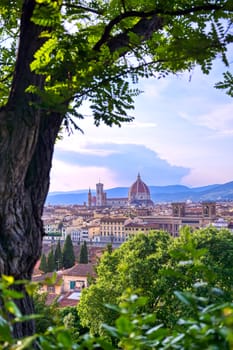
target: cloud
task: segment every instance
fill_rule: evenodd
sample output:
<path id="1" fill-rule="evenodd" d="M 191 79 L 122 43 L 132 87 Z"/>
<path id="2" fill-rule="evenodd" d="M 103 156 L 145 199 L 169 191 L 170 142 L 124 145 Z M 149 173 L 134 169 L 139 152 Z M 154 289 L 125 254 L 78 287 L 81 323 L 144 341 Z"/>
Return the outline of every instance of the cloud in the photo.
<path id="1" fill-rule="evenodd" d="M 84 134 L 76 132 L 69 137 L 65 135 L 62 141 L 57 142 L 53 164 L 53 173 L 51 186 L 55 184 L 56 176 L 56 189 L 60 190 L 59 185 L 72 190 L 95 185 L 100 178 L 106 188 L 118 186 L 130 186 L 140 171 L 143 180 L 148 184 L 160 185 L 180 183 L 193 186 L 198 186 L 217 182 L 222 183 L 233 178 L 233 169 L 231 151 L 233 147 L 233 106 L 232 99 L 221 91 L 213 88 L 214 83 L 221 79 L 220 74 L 223 71 L 216 66 L 212 73 L 206 76 L 201 73 L 199 69 L 192 73 L 192 78 L 190 83 L 188 74 L 173 76 L 161 80 L 153 79 L 143 80 L 138 87 L 145 92 L 135 99 L 135 109 L 132 113 L 135 119 L 131 124 L 123 123 L 122 128 L 114 127 L 110 128 L 103 124 L 96 128 L 93 123 L 93 118 L 87 117 L 78 121 L 79 126 L 84 130 Z M 86 116 L 92 114 L 84 104 L 83 112 Z"/>
<path id="2" fill-rule="evenodd" d="M 195 187 L 199 186 L 203 186 L 211 184 L 217 184 L 226 183 L 232 181 L 233 167 L 229 161 L 228 165 L 224 164 L 219 164 L 219 162 L 214 163 L 216 164 L 208 164 L 208 166 L 204 167 L 205 166 L 201 167 L 200 166 L 192 169 L 191 170 L 189 174 L 183 178 L 182 184 L 189 186 Z"/>
<path id="3" fill-rule="evenodd" d="M 109 169 L 102 167 L 89 166 L 85 167 L 73 164 L 70 164 L 64 161 L 61 161 L 54 158 L 52 167 L 51 172 L 50 192 L 59 191 L 69 191 L 81 189 L 95 188 L 95 185 L 97 181 L 105 179 L 107 187 L 116 187 L 117 183 L 114 177 L 114 173 Z"/>
<path id="4" fill-rule="evenodd" d="M 211 111 L 207 113 L 194 116 L 186 113 L 181 113 L 180 116 L 184 119 L 190 121 L 192 124 L 197 125 L 203 126 L 220 134 L 227 135 L 232 135 L 233 133 L 233 103 L 227 103 L 229 104 L 219 105 L 213 105 Z"/>
<path id="5" fill-rule="evenodd" d="M 132 122 L 124 125 L 125 129 L 126 127 L 131 128 L 155 128 L 157 127 L 157 123 L 151 122 L 140 122 L 134 121 Z"/>
<path id="6" fill-rule="evenodd" d="M 142 145 L 105 143 L 96 145 L 98 152 L 96 152 L 94 143 L 86 147 L 86 153 L 77 151 L 70 151 L 59 149 L 55 150 L 54 161 L 54 167 L 57 168 L 56 164 L 60 164 L 60 168 L 62 168 L 62 176 L 66 179 L 67 185 L 70 181 L 70 189 L 84 188 L 79 185 L 86 183 L 86 188 L 89 187 L 87 180 L 91 183 L 95 183 L 100 180 L 105 184 L 105 189 L 109 186 L 129 186 L 135 180 L 139 171 L 145 183 L 152 185 L 164 185 L 181 183 L 183 177 L 189 174 L 189 168 L 171 165 L 167 161 L 160 158 L 157 153 Z M 74 172 L 80 173 L 82 177 L 79 182 L 75 181 Z M 56 174 L 53 171 L 52 184 Z M 67 174 L 64 173 L 67 168 Z M 55 190 L 55 185 L 52 189 Z"/>

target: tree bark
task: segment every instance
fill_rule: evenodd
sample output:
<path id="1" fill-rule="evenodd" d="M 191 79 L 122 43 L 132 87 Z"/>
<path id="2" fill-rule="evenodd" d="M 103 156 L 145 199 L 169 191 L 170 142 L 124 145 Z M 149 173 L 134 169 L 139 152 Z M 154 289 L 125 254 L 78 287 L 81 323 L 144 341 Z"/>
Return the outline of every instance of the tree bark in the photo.
<path id="1" fill-rule="evenodd" d="M 31 84 L 35 84 L 39 87 L 43 87 L 43 79 L 30 71 L 30 64 L 36 51 L 42 43 L 39 35 L 42 29 L 33 24 L 30 20 L 35 4 L 34 0 L 26 0 L 23 7 L 20 32 L 20 40 L 15 72 L 7 106 L 0 110 L 0 274 L 11 275 L 17 280 L 22 279 L 31 279 L 33 269 L 41 254 L 43 233 L 42 213 L 49 186 L 49 175 L 56 137 L 62 122 L 63 116 L 56 113 L 43 113 L 31 103 L 37 101 L 37 96 L 25 93 L 25 89 Z M 16 324 L 13 334 L 17 337 L 33 334 L 35 330 L 33 321 L 29 321 L 21 324 Z M 29 296 L 25 292 L 25 298 L 16 302 L 24 315 L 33 313 L 33 304 Z"/>

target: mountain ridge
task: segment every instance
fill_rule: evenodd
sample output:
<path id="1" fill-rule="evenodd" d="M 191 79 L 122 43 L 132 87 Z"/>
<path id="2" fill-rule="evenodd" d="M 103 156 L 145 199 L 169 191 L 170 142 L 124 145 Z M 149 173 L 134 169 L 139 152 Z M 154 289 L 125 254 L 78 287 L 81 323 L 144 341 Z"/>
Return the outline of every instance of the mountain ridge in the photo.
<path id="1" fill-rule="evenodd" d="M 150 190 L 151 195 L 151 199 L 156 203 L 170 202 L 179 201 L 185 201 L 190 200 L 194 202 L 204 201 L 208 201 L 233 200 L 233 181 L 222 184 L 214 184 L 205 186 L 197 187 L 190 187 L 183 185 L 152 186 L 148 186 Z M 47 197 L 46 204 L 57 205 L 62 204 L 66 205 L 81 204 L 87 203 L 88 188 L 81 190 L 67 191 L 61 192 L 63 191 L 50 192 Z M 113 187 L 115 188 L 106 189 L 107 198 L 120 198 L 128 196 L 129 187 Z M 91 190 L 93 195 L 95 195 L 95 189 Z"/>

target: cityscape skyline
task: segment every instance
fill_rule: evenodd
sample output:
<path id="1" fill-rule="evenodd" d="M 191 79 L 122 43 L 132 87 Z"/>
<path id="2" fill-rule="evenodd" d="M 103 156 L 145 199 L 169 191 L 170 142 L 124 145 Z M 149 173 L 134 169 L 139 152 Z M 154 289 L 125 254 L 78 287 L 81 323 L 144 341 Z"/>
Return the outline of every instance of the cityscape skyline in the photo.
<path id="1" fill-rule="evenodd" d="M 95 127 L 87 105 L 82 107 L 82 111 L 87 117 L 83 120 L 77 121 L 84 134 L 77 131 L 70 136 L 64 134 L 63 140 L 56 143 L 51 176 L 50 191 L 69 191 L 94 187 L 99 180 L 105 184 L 105 188 L 111 188 L 121 186 L 129 186 L 139 172 L 145 182 L 149 185 L 170 185 L 179 184 L 191 187 L 197 187 L 217 183 L 222 184 L 233 180 L 233 162 L 231 162 L 231 150 L 233 146 L 233 103 L 232 98 L 226 95 L 224 91 L 218 90 L 212 86 L 221 79 L 222 66 L 219 62 L 215 62 L 213 70 L 209 75 L 203 75 L 197 67 L 192 73 L 186 73 L 161 79 L 153 79 L 143 80 L 137 87 L 145 92 L 135 99 L 135 109 L 129 114 L 136 118 L 132 123 L 123 124 L 121 128 L 115 127 L 110 128 L 106 126 Z"/>

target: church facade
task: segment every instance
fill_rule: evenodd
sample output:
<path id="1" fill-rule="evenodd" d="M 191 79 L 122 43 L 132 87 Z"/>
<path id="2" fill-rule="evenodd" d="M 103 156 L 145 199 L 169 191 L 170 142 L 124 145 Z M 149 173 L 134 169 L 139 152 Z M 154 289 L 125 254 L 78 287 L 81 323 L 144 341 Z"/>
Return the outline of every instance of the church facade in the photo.
<path id="1" fill-rule="evenodd" d="M 153 201 L 151 200 L 149 187 L 142 181 L 140 174 L 138 174 L 136 181 L 132 184 L 130 188 L 129 187 L 128 197 L 122 198 L 107 198 L 107 194 L 104 191 L 104 186 L 100 182 L 96 184 L 96 194 L 92 195 L 91 191 L 89 188 L 88 197 L 88 207 L 124 207 L 131 206 L 144 207 L 153 206 Z"/>

